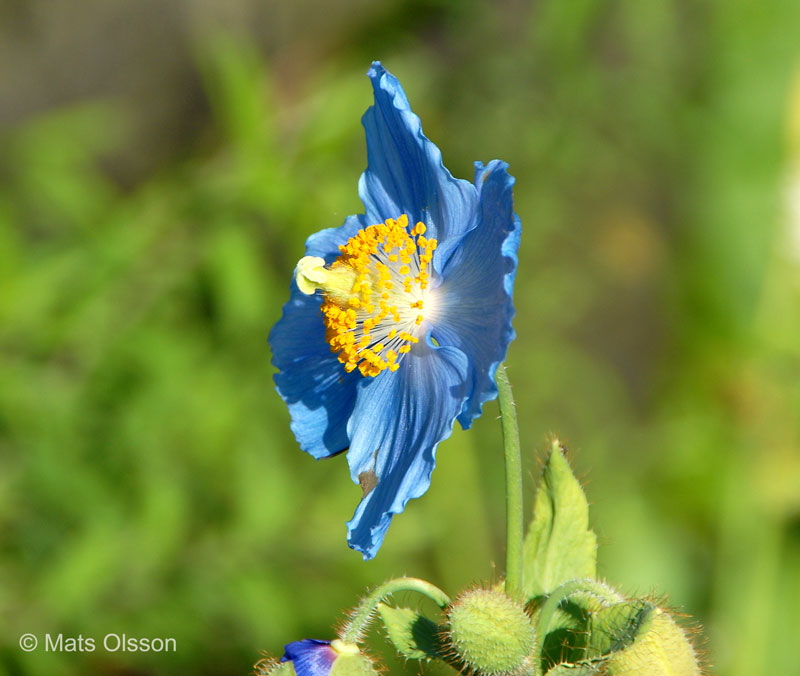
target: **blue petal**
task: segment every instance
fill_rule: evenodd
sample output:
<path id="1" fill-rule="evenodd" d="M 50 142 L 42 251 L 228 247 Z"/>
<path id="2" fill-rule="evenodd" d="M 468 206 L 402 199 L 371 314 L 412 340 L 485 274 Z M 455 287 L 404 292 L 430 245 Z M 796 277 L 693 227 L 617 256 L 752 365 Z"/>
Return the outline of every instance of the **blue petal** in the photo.
<path id="1" fill-rule="evenodd" d="M 521 228 L 520 220 L 513 212 L 512 189 L 515 179 L 506 172 L 507 164 L 495 159 L 485 167 L 480 163 L 476 163 L 475 183 L 479 194 L 479 219 L 477 227 L 466 235 L 453 252 L 442 274 L 443 280 L 438 290 L 437 306 L 438 310 L 432 334 L 440 344 L 456 346 L 467 355 L 470 365 L 470 393 L 458 418 L 465 430 L 480 413 L 483 403 L 496 397 L 497 391 L 494 379 L 496 368 L 505 357 L 508 345 L 515 336 L 511 323 L 514 312 L 512 296 Z"/>
<path id="2" fill-rule="evenodd" d="M 348 544 L 362 553 L 365 560 L 375 557 L 393 515 L 402 512 L 409 499 L 420 497 L 427 490 L 435 463 L 435 453 L 438 443 L 450 435 L 455 418 L 461 409 L 466 394 L 467 358 L 460 350 L 450 347 L 437 347 L 427 340 L 417 344 L 404 358 L 397 372 L 385 371 L 374 378 L 364 378 L 358 389 L 357 402 L 347 429 L 352 443 L 347 456 L 353 479 L 369 492 L 364 496 L 348 526 Z"/>
<path id="3" fill-rule="evenodd" d="M 368 225 L 363 215 L 348 216 L 342 226 L 324 229 L 308 237 L 305 244 L 307 256 L 315 256 L 324 258 L 327 264 L 331 263 L 334 259 L 340 255 L 339 246 L 344 244 L 360 230 Z"/>
<path id="4" fill-rule="evenodd" d="M 286 645 L 284 654 L 280 661 L 283 662 L 292 661 L 297 676 L 328 676 L 337 657 L 336 653 L 330 646 L 330 642 L 311 639 L 304 639 Z"/>
<path id="5" fill-rule="evenodd" d="M 427 225 L 427 237 L 438 238 L 440 246 L 445 239 L 458 236 L 475 226 L 477 191 L 468 181 L 454 178 L 443 164 L 440 150 L 424 136 L 419 118 L 412 112 L 400 82 L 378 62 L 374 62 L 368 73 L 373 85 L 375 104 L 368 109 L 362 120 L 366 132 L 368 165 L 359 182 L 359 194 L 365 206 L 367 219 L 371 223 L 378 223 L 407 213 L 412 224 L 421 221 Z"/>
<path id="6" fill-rule="evenodd" d="M 271 331 L 269 338 L 272 350 L 272 363 L 280 371 L 274 377 L 277 389 L 289 408 L 291 419 L 291 428 L 301 448 L 316 458 L 326 457 L 342 451 L 349 445 L 346 424 L 355 403 L 355 386 L 361 376 L 356 373 L 347 374 L 325 339 L 325 331 L 320 309 L 322 298 L 320 294 L 308 296 L 300 292 L 293 280 L 290 299 L 284 306 L 282 317 Z M 306 255 L 322 257 L 329 263 L 339 255 L 339 247 L 364 226 L 363 216 L 349 216 L 342 226 L 322 230 L 310 236 L 306 242 Z"/>
<path id="7" fill-rule="evenodd" d="M 346 424 L 355 404 L 356 385 L 361 376 L 356 373 L 347 373 L 325 339 L 325 330 L 320 311 L 321 295 L 306 296 L 292 281 L 290 299 L 283 308 L 283 315 L 271 331 L 272 363 L 279 371 L 274 377 L 277 390 L 288 406 L 291 418 L 291 428 L 301 448 L 316 458 L 326 457 L 342 451 L 349 445 Z"/>

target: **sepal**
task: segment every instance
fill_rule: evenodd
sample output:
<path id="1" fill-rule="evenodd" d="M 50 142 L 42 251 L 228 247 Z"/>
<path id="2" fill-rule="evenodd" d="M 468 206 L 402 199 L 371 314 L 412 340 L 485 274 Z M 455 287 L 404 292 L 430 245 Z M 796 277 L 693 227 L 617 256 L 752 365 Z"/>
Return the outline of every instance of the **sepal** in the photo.
<path id="1" fill-rule="evenodd" d="M 545 667 L 565 663 L 577 663 L 587 659 L 590 643 L 590 628 L 594 616 L 608 608 L 621 604 L 625 599 L 609 585 L 596 580 L 585 579 L 569 581 L 554 591 L 551 595 L 538 597 L 529 604 L 541 643 L 541 656 Z"/>
<path id="2" fill-rule="evenodd" d="M 621 651 L 631 646 L 640 634 L 643 627 L 652 621 L 653 613 L 659 611 L 653 603 L 646 599 L 636 599 L 601 608 L 590 615 L 588 634 L 587 658 L 593 658 Z"/>
<path id="3" fill-rule="evenodd" d="M 409 608 L 394 608 L 381 603 L 377 609 L 386 630 L 388 638 L 399 654 L 408 659 L 424 660 L 445 659 L 443 648 L 440 636 L 440 628 L 435 622 L 421 614 Z"/>

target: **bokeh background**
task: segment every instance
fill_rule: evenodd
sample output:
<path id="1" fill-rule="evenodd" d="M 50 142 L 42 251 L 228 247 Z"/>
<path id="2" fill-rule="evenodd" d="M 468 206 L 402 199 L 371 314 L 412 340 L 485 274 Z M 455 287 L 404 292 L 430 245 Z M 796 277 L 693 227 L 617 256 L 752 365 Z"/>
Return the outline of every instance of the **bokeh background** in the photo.
<path id="1" fill-rule="evenodd" d="M 360 117 L 372 100 L 366 69 L 377 57 L 401 79 L 417 114 L 454 175 L 471 178 L 473 160 L 505 159 L 517 178 L 516 203 L 524 228 L 515 296 L 517 337 L 507 359 L 521 417 L 528 489 L 532 488 L 549 434 L 563 438 L 592 503 L 602 574 L 625 591 L 661 595 L 704 626 L 702 646 L 720 676 L 800 675 L 800 218 L 800 3 L 741 0 L 366 1 L 184 0 L 5 0 L 0 6 L 0 673 L 15 675 L 246 674 L 263 650 L 279 653 L 290 639 L 325 636 L 366 587 L 398 574 L 420 575 L 451 591 L 501 575 L 503 555 L 503 471 L 495 403 L 469 433 L 456 432 L 441 448 L 431 490 L 395 520 L 377 560 L 367 563 L 345 546 L 345 525 L 360 497 L 341 457 L 317 463 L 297 450 L 284 406 L 274 390 L 266 337 L 288 295 L 288 281 L 308 235 L 361 210 L 355 187 L 366 160 Z M 109 632 L 177 638 L 176 654 L 21 652 L 16 643 L 24 632 L 100 637 Z M 391 673 L 417 673 L 418 666 L 391 662 Z"/>

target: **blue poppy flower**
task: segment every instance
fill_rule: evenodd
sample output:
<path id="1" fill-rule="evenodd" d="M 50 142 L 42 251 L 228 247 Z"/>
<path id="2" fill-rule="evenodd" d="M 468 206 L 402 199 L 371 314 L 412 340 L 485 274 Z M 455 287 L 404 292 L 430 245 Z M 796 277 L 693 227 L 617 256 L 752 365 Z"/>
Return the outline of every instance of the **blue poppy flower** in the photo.
<path id="1" fill-rule="evenodd" d="M 375 61 L 367 74 L 373 84 L 375 102 L 362 118 L 366 132 L 368 165 L 359 182 L 359 193 L 366 213 L 348 217 L 342 226 L 319 231 L 306 240 L 306 256 L 298 263 L 289 299 L 270 337 L 278 391 L 289 407 L 292 429 L 302 449 L 318 459 L 347 450 L 351 478 L 362 487 L 363 497 L 348 525 L 348 544 L 369 559 L 377 553 L 392 517 L 402 511 L 409 499 L 422 496 L 430 484 L 437 445 L 450 435 L 456 418 L 465 430 L 481 412 L 483 403 L 496 397 L 495 372 L 514 336 L 512 294 L 521 226 L 512 206 L 512 179 L 504 162 L 476 163 L 474 182 L 454 178 L 443 165 L 440 150 L 425 137 L 398 80 Z"/>
<path id="2" fill-rule="evenodd" d="M 296 676 L 321 676 L 353 674 L 368 674 L 375 673 L 368 658 L 361 654 L 357 646 L 340 640 L 326 641 L 311 639 L 304 639 L 286 645 L 280 663 L 291 662 L 295 672 Z"/>

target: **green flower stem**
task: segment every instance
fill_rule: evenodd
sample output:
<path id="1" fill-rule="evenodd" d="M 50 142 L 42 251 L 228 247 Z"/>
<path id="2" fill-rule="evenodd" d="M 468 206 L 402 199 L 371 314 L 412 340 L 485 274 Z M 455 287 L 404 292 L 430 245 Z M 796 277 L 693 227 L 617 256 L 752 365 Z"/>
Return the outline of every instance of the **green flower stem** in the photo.
<path id="1" fill-rule="evenodd" d="M 340 639 L 347 643 L 356 643 L 362 636 L 373 616 L 378 605 L 391 595 L 398 592 L 409 591 L 420 593 L 430 599 L 442 609 L 449 605 L 450 599 L 446 593 L 434 585 L 424 580 L 416 578 L 403 577 L 390 580 L 379 586 L 362 600 L 353 612 L 340 633 Z"/>
<path id="2" fill-rule="evenodd" d="M 549 632 L 551 621 L 559 606 L 572 595 L 580 592 L 593 594 L 613 603 L 620 603 L 624 598 L 610 587 L 594 579 L 584 578 L 569 581 L 561 585 L 551 592 L 542 606 L 538 617 L 536 629 L 536 636 L 542 638 Z"/>
<path id="3" fill-rule="evenodd" d="M 500 364 L 497 369 L 495 378 L 497 387 L 502 422 L 505 462 L 506 490 L 506 524 L 507 528 L 506 549 L 506 569 L 505 590 L 510 596 L 521 597 L 523 586 L 523 498 L 522 469 L 518 423 L 511 387 L 504 364 Z"/>

